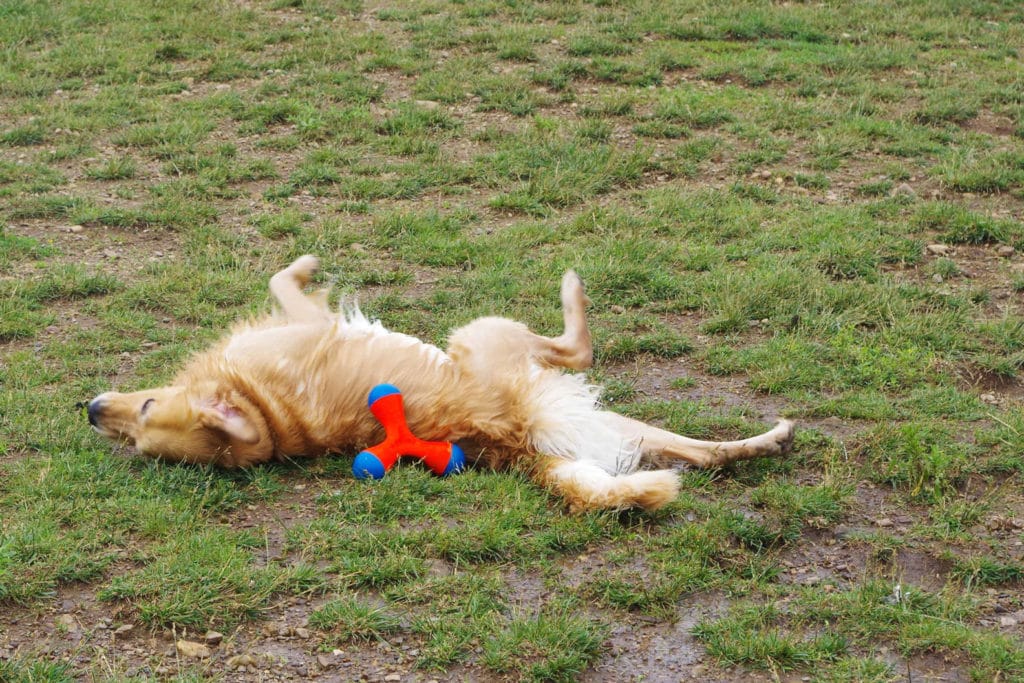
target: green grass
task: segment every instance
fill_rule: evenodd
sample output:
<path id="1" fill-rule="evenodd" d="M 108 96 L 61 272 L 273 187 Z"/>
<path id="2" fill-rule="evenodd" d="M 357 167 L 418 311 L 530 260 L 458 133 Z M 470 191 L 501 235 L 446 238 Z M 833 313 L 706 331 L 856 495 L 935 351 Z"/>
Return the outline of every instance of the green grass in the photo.
<path id="1" fill-rule="evenodd" d="M 1024 105 L 1020 93 L 1024 16 L 1017 2 L 775 3 L 753 1 L 596 3 L 419 1 L 380 9 L 356 0 L 273 0 L 242 5 L 17 0 L 0 6 L 0 601 L 0 618 L 27 623 L 71 590 L 151 631 L 250 628 L 298 610 L 310 626 L 309 653 L 338 648 L 362 663 L 402 641 L 408 669 L 440 680 L 449 675 L 574 681 L 616 665 L 616 648 L 641 649 L 640 635 L 696 615 L 696 646 L 708 679 L 782 675 L 819 681 L 892 681 L 921 661 L 978 682 L 1024 678 L 1024 652 L 1017 631 L 994 626 L 1024 600 L 1019 552 L 1024 425 L 1018 390 L 1023 365 Z M 793 455 L 706 472 L 680 471 L 681 497 L 656 514 L 572 514 L 517 472 L 470 473 L 444 481 L 408 465 L 373 487 L 350 479 L 349 454 L 235 473 L 141 462 L 99 440 L 73 405 L 102 391 L 159 384 L 236 320 L 267 309 L 266 278 L 308 251 L 323 258 L 316 286 L 332 284 L 391 327 L 442 345 L 450 329 L 481 315 L 511 315 L 544 334 L 559 334 L 558 278 L 571 267 L 587 281 L 598 380 L 611 408 L 698 439 L 729 439 L 756 434 L 779 414 L 803 422 Z M 133 679 L 94 637 L 88 665 L 23 648 L 0 660 L 0 680 Z M 231 678 L 217 662 L 170 673 L 188 681 Z M 0 654 L 20 627 L 0 620 Z M 818 568 L 816 585 L 797 577 L 808 564 Z M 171 664 L 154 649 L 146 665 Z"/>

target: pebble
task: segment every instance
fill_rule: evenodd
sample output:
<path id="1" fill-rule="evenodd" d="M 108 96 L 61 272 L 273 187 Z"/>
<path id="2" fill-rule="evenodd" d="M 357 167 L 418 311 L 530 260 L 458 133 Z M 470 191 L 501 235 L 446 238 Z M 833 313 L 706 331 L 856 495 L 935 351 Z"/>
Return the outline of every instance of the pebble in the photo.
<path id="1" fill-rule="evenodd" d="M 997 253 L 1000 257 L 1007 258 L 1012 257 L 1015 253 L 1015 248 L 1011 246 L 1007 245 L 1002 245 L 997 248 Z"/>
<path id="2" fill-rule="evenodd" d="M 319 654 L 316 658 L 318 663 L 321 668 L 330 668 L 333 664 L 333 658 L 327 655 Z"/>
<path id="3" fill-rule="evenodd" d="M 205 643 L 210 646 L 217 646 L 222 642 L 223 638 L 223 634 L 215 631 L 209 631 L 205 634 L 204 639 Z"/>
<path id="4" fill-rule="evenodd" d="M 76 631 L 78 627 L 77 622 L 74 616 L 70 614 L 59 614 L 55 619 L 55 623 L 72 631 Z"/>
<path id="5" fill-rule="evenodd" d="M 113 634 L 115 638 L 126 638 L 131 632 L 134 628 L 134 625 L 130 624 L 124 624 L 116 629 Z"/>
<path id="6" fill-rule="evenodd" d="M 1000 402 L 998 398 L 993 394 L 991 393 L 980 394 L 979 398 L 982 402 L 991 405 L 996 405 Z"/>
<path id="7" fill-rule="evenodd" d="M 1011 616 L 1003 616 L 999 618 L 999 623 L 1001 627 L 1009 627 L 1016 626 L 1018 623 L 1017 619 Z"/>
<path id="8" fill-rule="evenodd" d="M 892 196 L 897 197 L 905 197 L 911 199 L 916 198 L 916 193 L 910 185 L 906 183 L 902 183 L 892 190 Z"/>
<path id="9" fill-rule="evenodd" d="M 952 253 L 952 248 L 951 246 L 939 243 L 928 244 L 925 248 L 927 254 L 934 255 L 946 255 Z"/>
<path id="10" fill-rule="evenodd" d="M 397 674 L 389 674 L 383 679 L 386 681 L 401 681 L 401 675 Z"/>
<path id="11" fill-rule="evenodd" d="M 294 628 L 294 635 L 300 638 L 305 639 L 310 639 L 311 633 L 308 629 L 300 627 Z"/>
<path id="12" fill-rule="evenodd" d="M 889 518 L 879 518 L 874 521 L 875 524 L 880 527 L 888 527 L 893 526 L 893 521 Z"/>
<path id="13" fill-rule="evenodd" d="M 249 666 L 254 666 L 256 663 L 256 659 L 250 655 L 246 654 L 241 654 L 230 657 L 226 661 L 227 668 L 239 668 Z"/>
<path id="14" fill-rule="evenodd" d="M 75 233 L 80 233 L 84 231 L 84 227 L 81 225 L 73 225 L 68 228 L 68 232 Z"/>
<path id="15" fill-rule="evenodd" d="M 176 648 L 178 653 L 185 657 L 198 658 L 206 658 L 210 657 L 212 653 L 206 645 L 197 642 L 182 640 L 176 641 Z"/>

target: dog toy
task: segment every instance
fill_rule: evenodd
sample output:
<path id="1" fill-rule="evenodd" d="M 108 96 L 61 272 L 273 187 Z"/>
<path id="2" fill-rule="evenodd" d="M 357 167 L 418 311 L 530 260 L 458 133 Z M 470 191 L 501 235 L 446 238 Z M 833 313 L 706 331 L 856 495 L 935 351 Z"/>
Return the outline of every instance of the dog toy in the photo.
<path id="1" fill-rule="evenodd" d="M 374 387 L 369 394 L 368 404 L 371 411 L 385 429 L 386 437 L 384 441 L 359 453 L 353 463 L 353 474 L 360 479 L 381 479 L 402 455 L 419 457 L 429 469 L 439 476 L 444 476 L 461 471 L 465 465 L 465 455 L 458 445 L 450 442 L 422 440 L 412 434 L 407 425 L 401 392 L 397 387 L 389 384 L 381 384 Z"/>

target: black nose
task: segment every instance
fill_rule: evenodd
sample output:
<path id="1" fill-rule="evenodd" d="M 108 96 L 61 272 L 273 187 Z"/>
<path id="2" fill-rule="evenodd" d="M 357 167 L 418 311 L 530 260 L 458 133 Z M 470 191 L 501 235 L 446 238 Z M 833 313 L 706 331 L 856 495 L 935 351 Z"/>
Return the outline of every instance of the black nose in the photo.
<path id="1" fill-rule="evenodd" d="M 97 420 L 102 408 L 101 403 L 97 400 L 93 400 L 88 405 L 87 413 L 90 425 L 97 426 Z"/>

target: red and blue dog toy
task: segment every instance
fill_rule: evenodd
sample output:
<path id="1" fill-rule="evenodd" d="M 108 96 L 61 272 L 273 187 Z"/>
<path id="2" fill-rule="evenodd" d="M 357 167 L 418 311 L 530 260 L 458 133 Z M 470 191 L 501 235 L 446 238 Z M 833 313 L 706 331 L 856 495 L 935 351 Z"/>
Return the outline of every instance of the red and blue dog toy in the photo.
<path id="1" fill-rule="evenodd" d="M 360 479 L 382 479 L 401 455 L 419 457 L 429 469 L 439 476 L 444 476 L 461 471 L 465 466 L 465 455 L 458 445 L 450 442 L 422 440 L 412 434 L 407 425 L 401 393 L 397 387 L 389 384 L 379 384 L 371 390 L 368 400 L 370 410 L 385 429 L 386 437 L 384 441 L 359 453 L 353 463 L 353 475 Z"/>

